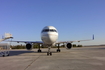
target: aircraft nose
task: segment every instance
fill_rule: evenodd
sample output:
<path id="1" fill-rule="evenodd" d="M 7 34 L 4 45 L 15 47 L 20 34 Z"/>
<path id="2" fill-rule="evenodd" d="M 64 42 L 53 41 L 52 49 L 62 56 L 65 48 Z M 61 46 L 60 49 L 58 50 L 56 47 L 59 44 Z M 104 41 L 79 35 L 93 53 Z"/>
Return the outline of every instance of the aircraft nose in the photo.
<path id="1" fill-rule="evenodd" d="M 55 42 L 57 40 L 58 36 L 52 33 L 47 33 L 43 35 L 42 36 L 42 40 L 44 43 L 51 44 Z"/>

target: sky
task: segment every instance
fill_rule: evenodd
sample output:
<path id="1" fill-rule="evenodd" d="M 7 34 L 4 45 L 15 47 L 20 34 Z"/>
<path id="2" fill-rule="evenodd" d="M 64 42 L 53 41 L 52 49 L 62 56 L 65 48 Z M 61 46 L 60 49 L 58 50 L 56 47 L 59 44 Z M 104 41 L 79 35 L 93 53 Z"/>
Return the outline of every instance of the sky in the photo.
<path id="1" fill-rule="evenodd" d="M 94 41 L 88 41 L 77 43 L 74 44 L 91 45 L 105 44 L 105 0 L 0 0 L 0 35 L 2 38 L 2 36 L 5 32 L 10 33 L 12 34 L 14 38 L 13 40 L 25 41 L 41 41 L 41 37 L 40 39 L 41 34 L 40 34 L 42 29 L 46 26 L 53 26 L 57 28 L 59 35 L 58 41 L 69 41 L 78 40 L 91 39 L 94 33 L 95 39 Z"/>

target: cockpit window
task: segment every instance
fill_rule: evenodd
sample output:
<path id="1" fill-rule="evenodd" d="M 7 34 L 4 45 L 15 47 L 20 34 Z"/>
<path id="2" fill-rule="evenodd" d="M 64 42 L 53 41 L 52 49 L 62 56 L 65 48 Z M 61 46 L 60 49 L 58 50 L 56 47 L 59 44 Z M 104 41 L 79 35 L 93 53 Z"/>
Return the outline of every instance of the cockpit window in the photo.
<path id="1" fill-rule="evenodd" d="M 48 32 L 49 30 L 50 29 L 45 29 L 44 32 Z"/>
<path id="2" fill-rule="evenodd" d="M 52 29 L 48 30 L 51 32 L 58 32 L 56 30 Z"/>
<path id="3" fill-rule="evenodd" d="M 43 32 L 58 32 L 54 29 L 45 29 L 43 30 L 41 31 Z"/>

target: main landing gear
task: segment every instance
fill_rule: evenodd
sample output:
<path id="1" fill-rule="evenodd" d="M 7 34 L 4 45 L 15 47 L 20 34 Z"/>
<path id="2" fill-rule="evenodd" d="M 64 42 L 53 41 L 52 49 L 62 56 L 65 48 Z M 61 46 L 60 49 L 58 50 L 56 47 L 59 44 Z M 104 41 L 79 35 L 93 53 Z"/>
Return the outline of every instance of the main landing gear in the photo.
<path id="1" fill-rule="evenodd" d="M 61 52 L 61 50 L 59 49 L 57 49 L 57 52 Z"/>
<path id="2" fill-rule="evenodd" d="M 60 48 L 59 47 L 59 43 L 58 46 L 57 52 L 61 52 Z"/>
<path id="3" fill-rule="evenodd" d="M 42 52 L 39 48 L 37 52 Z"/>
<path id="4" fill-rule="evenodd" d="M 37 52 L 42 52 L 40 49 L 40 45 L 39 48 Z"/>

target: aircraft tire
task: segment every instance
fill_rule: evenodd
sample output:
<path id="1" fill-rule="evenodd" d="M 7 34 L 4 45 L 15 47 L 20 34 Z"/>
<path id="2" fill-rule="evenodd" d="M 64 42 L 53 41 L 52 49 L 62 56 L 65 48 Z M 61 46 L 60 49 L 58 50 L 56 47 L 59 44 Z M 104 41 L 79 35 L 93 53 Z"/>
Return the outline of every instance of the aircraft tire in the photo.
<path id="1" fill-rule="evenodd" d="M 62 50 L 58 49 L 57 48 L 57 52 L 60 52 Z"/>
<path id="2" fill-rule="evenodd" d="M 4 57 L 5 57 L 5 55 L 1 55 Z"/>
<path id="3" fill-rule="evenodd" d="M 40 50 L 38 50 L 38 52 L 43 52 Z"/>
<path id="4" fill-rule="evenodd" d="M 49 56 L 49 52 L 47 52 L 47 56 Z"/>
<path id="5" fill-rule="evenodd" d="M 50 52 L 50 57 L 52 54 L 52 52 Z"/>
<path id="6" fill-rule="evenodd" d="M 51 57 L 52 53 L 53 52 L 47 52 L 47 56 L 49 56 L 50 55 Z"/>

